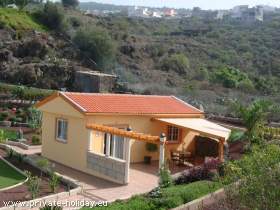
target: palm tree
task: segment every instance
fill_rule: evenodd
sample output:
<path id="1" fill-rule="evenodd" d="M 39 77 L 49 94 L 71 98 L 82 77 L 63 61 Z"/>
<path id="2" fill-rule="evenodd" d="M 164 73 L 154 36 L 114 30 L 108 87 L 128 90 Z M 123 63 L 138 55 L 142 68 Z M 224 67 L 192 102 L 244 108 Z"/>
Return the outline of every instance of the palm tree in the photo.
<path id="1" fill-rule="evenodd" d="M 247 106 L 240 104 L 242 103 L 236 102 L 234 104 L 235 110 L 237 115 L 241 118 L 243 123 L 247 130 L 246 129 L 245 136 L 247 140 L 248 140 L 250 144 L 255 143 L 260 143 L 262 131 L 264 127 L 268 120 L 268 116 L 274 109 L 272 102 L 264 100 L 256 100 L 258 101 L 254 101 L 251 105 Z"/>

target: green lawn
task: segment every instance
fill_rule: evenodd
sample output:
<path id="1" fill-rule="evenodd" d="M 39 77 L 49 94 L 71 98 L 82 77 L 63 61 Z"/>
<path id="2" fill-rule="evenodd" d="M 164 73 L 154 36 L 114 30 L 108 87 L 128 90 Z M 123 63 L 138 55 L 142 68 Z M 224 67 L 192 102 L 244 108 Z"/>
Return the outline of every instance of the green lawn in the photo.
<path id="1" fill-rule="evenodd" d="M 4 130 L 4 137 L 5 139 L 16 140 L 17 138 L 17 132 L 15 131 L 8 130 Z"/>
<path id="2" fill-rule="evenodd" d="M 4 162 L 1 159 L 0 161 L 0 189 L 15 185 L 25 180 L 27 178 L 12 168 Z"/>
<path id="3" fill-rule="evenodd" d="M 17 30 L 30 30 L 30 29 L 42 31 L 46 30 L 46 28 L 37 22 L 35 20 L 32 15 L 28 14 L 27 12 L 15 10 L 16 9 L 0 8 L 0 23 L 4 23 L 7 26 Z"/>
<path id="4" fill-rule="evenodd" d="M 211 192 L 213 192 L 222 187 L 221 184 L 208 181 L 197 181 L 199 182 L 194 182 L 190 184 L 172 186 L 167 188 L 162 189 L 162 193 L 161 196 L 154 198 L 142 195 L 140 196 L 136 196 L 132 198 L 127 201 L 117 201 L 106 207 L 99 207 L 96 209 L 103 210 L 128 210 L 126 209 L 133 210 L 165 210 L 173 208 L 189 202 L 205 195 Z M 89 210 L 89 208 L 83 208 L 83 210 Z"/>

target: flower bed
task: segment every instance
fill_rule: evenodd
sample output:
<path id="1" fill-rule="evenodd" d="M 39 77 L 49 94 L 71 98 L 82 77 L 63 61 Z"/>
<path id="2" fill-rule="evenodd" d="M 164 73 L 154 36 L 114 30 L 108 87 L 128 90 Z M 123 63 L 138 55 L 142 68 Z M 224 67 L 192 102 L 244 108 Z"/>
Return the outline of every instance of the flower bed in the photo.
<path id="1" fill-rule="evenodd" d="M 27 171 L 31 172 L 32 176 L 34 176 L 41 177 L 41 180 L 39 188 L 39 193 L 37 197 L 44 197 L 53 194 L 49 186 L 50 179 L 48 175 L 44 174 L 42 174 L 42 178 L 41 175 L 41 171 L 38 169 L 22 161 L 23 160 L 16 155 L 11 156 L 13 157 L 9 157 L 5 149 L 0 149 L 0 156 L 4 157 L 4 158 L 12 164 L 19 169 L 23 171 Z M 31 194 L 28 190 L 28 188 L 26 184 L 24 184 L 17 187 L 0 192 L 0 207 L 4 207 L 4 201 L 15 201 L 13 202 L 19 201 L 21 202 L 30 200 L 32 199 Z M 57 185 L 56 193 L 66 192 L 71 189 L 71 187 L 66 185 L 61 182 L 60 181 L 58 187 Z"/>

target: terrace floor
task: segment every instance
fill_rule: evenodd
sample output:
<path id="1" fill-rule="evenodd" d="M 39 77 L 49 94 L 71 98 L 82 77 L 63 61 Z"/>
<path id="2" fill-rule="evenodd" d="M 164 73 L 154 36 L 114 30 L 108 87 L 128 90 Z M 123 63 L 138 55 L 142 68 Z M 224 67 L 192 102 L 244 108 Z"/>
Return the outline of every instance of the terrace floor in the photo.
<path id="1" fill-rule="evenodd" d="M 83 196 L 85 200 L 106 201 L 112 202 L 118 199 L 126 199 L 134 195 L 146 193 L 157 187 L 158 183 L 158 161 L 154 161 L 149 165 L 141 163 L 131 164 L 130 167 L 130 179 L 129 184 L 125 185 L 121 185 L 90 175 L 84 173 L 60 164 L 55 163 L 55 171 L 71 178 L 75 180 L 83 187 L 83 193 L 79 196 Z M 177 167 L 170 171 L 173 174 L 186 169 L 186 167 Z"/>

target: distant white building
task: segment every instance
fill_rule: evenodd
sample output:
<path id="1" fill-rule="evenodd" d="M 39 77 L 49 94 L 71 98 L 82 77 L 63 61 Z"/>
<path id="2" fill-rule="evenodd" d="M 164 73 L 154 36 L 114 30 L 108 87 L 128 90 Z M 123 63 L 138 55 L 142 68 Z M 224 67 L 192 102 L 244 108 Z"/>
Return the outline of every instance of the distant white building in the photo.
<path id="1" fill-rule="evenodd" d="M 264 16 L 264 12 L 263 7 L 257 6 L 258 7 L 249 8 L 249 6 L 247 5 L 240 5 L 242 6 L 237 6 L 232 9 L 230 14 L 232 18 L 247 22 L 262 21 L 263 21 Z"/>
<path id="2" fill-rule="evenodd" d="M 148 17 L 150 16 L 150 12 L 149 12 L 148 8 L 139 7 L 135 6 L 136 7 L 129 7 L 128 10 L 128 16 L 131 17 Z"/>
<path id="3" fill-rule="evenodd" d="M 17 5 L 15 4 L 9 4 L 5 7 L 8 8 L 18 9 Z"/>
<path id="4" fill-rule="evenodd" d="M 232 9 L 231 13 L 231 17 L 234 18 L 242 18 L 243 13 L 247 11 L 249 8 L 249 6 L 247 5 L 238 5 L 240 6 L 236 6 Z"/>

